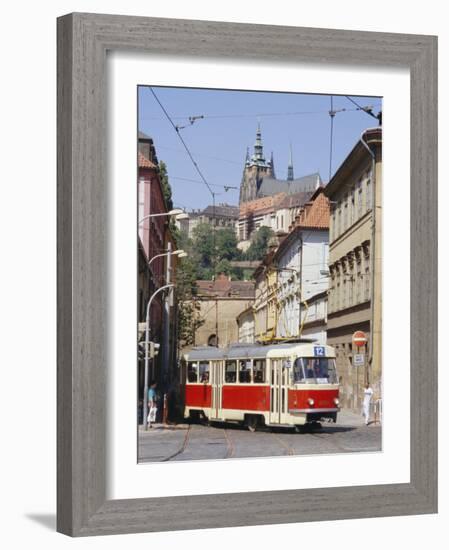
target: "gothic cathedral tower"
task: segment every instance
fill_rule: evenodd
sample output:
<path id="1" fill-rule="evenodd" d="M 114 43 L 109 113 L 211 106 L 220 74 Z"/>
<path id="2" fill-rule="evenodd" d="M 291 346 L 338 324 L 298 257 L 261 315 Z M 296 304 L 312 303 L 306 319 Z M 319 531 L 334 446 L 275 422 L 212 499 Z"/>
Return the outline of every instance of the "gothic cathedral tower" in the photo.
<path id="1" fill-rule="evenodd" d="M 271 155 L 271 160 L 267 161 L 264 156 L 261 135 L 260 124 L 259 122 L 256 134 L 256 140 L 254 146 L 254 153 L 250 158 L 248 149 L 247 151 L 240 189 L 239 205 L 257 198 L 257 193 L 263 177 L 267 176 L 275 178 L 273 155 Z"/>

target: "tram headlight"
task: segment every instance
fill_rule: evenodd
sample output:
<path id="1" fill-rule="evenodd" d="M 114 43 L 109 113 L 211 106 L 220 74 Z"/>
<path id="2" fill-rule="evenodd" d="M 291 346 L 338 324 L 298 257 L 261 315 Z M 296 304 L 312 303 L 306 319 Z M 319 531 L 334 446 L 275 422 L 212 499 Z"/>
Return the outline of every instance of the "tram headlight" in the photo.
<path id="1" fill-rule="evenodd" d="M 334 402 L 336 406 L 338 406 L 340 402 L 338 398 L 334 398 Z"/>
<path id="2" fill-rule="evenodd" d="M 314 404 L 314 399 L 312 398 L 308 398 L 308 404 L 311 406 L 315 405 Z"/>

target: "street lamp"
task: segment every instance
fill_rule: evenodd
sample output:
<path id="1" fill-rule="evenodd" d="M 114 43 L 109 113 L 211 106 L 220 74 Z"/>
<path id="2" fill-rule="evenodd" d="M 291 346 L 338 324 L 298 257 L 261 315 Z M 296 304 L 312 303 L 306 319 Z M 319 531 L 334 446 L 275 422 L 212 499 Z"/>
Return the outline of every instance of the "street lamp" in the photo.
<path id="1" fill-rule="evenodd" d="M 175 208 L 177 209 L 173 209 L 168 212 L 149 214 L 148 215 L 143 217 L 138 223 L 139 224 L 148 219 L 154 217 L 166 216 L 173 217 L 173 215 L 177 219 L 188 219 L 188 214 L 181 209 L 179 208 Z"/>
<path id="2" fill-rule="evenodd" d="M 188 256 L 188 255 L 184 250 L 180 249 L 178 250 L 173 251 L 167 250 L 166 252 L 159 254 L 156 255 L 151 258 L 148 263 L 148 267 L 155 259 L 162 257 L 170 255 L 176 255 L 181 258 Z"/>
<path id="3" fill-rule="evenodd" d="M 152 302 L 156 295 L 164 290 L 168 288 L 172 288 L 174 285 L 172 282 L 161 287 L 154 292 L 150 298 L 147 305 L 146 312 L 145 340 L 145 359 L 144 382 L 143 411 L 143 417 L 144 429 L 147 430 L 148 428 L 148 422 L 147 418 L 148 416 L 148 382 L 149 360 L 148 348 L 149 348 L 149 324 L 150 315 L 149 315 Z"/>

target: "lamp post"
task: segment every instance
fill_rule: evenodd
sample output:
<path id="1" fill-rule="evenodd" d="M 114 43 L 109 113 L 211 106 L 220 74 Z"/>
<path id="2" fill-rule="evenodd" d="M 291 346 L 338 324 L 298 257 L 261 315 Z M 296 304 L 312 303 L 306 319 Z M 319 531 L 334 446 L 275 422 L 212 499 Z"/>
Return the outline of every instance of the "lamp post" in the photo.
<path id="1" fill-rule="evenodd" d="M 158 258 L 170 255 L 170 254 L 175 255 L 182 258 L 182 257 L 186 257 L 188 255 L 184 250 L 180 249 L 173 251 L 166 250 L 164 253 L 158 254 L 152 257 L 149 261 L 147 265 L 150 266 L 153 261 Z"/>
<path id="2" fill-rule="evenodd" d="M 140 219 L 138 223 L 139 225 L 146 220 L 153 217 L 170 216 L 170 217 L 175 216 L 177 220 L 182 219 L 186 219 L 189 217 L 188 214 L 181 209 L 177 208 L 178 209 L 173 209 L 168 212 L 149 214 Z"/>
<path id="3" fill-rule="evenodd" d="M 144 429 L 147 430 L 148 428 L 148 423 L 147 419 L 148 413 L 147 409 L 148 407 L 148 382 L 149 360 L 148 348 L 149 346 L 149 328 L 150 310 L 152 302 L 156 295 L 166 289 L 175 286 L 172 282 L 161 287 L 154 292 L 150 298 L 147 305 L 146 312 L 145 340 L 145 359 L 144 382 L 143 411 L 143 419 Z"/>

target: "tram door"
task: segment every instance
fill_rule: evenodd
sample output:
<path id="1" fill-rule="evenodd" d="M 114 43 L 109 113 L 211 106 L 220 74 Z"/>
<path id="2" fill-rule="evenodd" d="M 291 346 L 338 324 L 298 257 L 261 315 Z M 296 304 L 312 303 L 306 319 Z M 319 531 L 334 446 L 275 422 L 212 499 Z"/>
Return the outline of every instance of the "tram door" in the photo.
<path id="1" fill-rule="evenodd" d="M 273 359 L 270 364 L 270 423 L 275 424 L 282 424 L 286 422 L 286 417 L 288 410 L 288 392 L 289 374 L 290 372 L 288 360 L 280 359 Z"/>
<path id="2" fill-rule="evenodd" d="M 223 374 L 223 361 L 212 361 L 212 404 L 211 417 L 217 419 L 221 418 L 222 414 L 221 410 L 222 408 L 222 396 Z"/>

